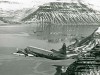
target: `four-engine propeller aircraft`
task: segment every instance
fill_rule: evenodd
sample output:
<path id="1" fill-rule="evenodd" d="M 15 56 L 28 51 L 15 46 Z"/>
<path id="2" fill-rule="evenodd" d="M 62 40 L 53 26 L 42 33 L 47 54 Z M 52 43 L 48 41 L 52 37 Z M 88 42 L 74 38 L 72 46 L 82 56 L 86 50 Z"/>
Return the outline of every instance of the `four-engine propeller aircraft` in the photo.
<path id="1" fill-rule="evenodd" d="M 25 57 L 28 56 L 34 56 L 39 57 L 43 57 L 56 60 L 61 59 L 65 59 L 66 57 L 66 45 L 64 43 L 62 47 L 60 50 L 61 51 L 57 51 L 53 49 L 52 50 L 48 50 L 44 49 L 31 46 L 28 47 L 23 50 L 19 50 L 15 53 L 13 54 L 21 55 L 25 55 Z"/>
<path id="2" fill-rule="evenodd" d="M 19 50 L 15 53 L 12 54 L 23 55 L 24 55 L 26 56 L 24 57 L 29 56 L 32 57 L 30 56 L 42 57 L 54 60 L 57 60 L 66 59 L 73 56 L 74 56 L 78 55 L 74 53 L 75 54 L 69 54 L 65 53 L 67 52 L 66 48 L 67 50 L 65 42 L 60 50 L 59 48 L 59 51 L 52 49 L 53 50 L 48 50 L 44 49 L 31 46 L 28 47 L 23 50 Z"/>

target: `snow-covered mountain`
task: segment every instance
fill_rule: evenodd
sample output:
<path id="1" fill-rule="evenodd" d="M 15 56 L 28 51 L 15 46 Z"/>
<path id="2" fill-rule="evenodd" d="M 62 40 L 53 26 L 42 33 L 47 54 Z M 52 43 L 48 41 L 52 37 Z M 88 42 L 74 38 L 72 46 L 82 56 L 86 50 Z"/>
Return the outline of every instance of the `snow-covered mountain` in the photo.
<path id="1" fill-rule="evenodd" d="M 89 7 L 89 5 L 86 5 L 81 2 L 74 3 L 72 2 L 73 3 L 59 2 L 51 2 L 40 6 L 39 7 L 36 11 L 30 14 L 24 18 L 23 17 L 22 21 L 27 22 L 39 21 L 43 20 L 45 22 L 52 22 L 54 24 L 61 24 L 59 25 L 64 24 L 62 25 L 66 24 L 73 23 L 73 24 L 78 23 L 93 23 L 100 22 L 100 18 L 99 18 L 100 16 L 97 11 L 96 11 Z"/>
<path id="2" fill-rule="evenodd" d="M 96 45 L 100 45 L 100 27 L 98 27 L 92 34 L 85 38 L 81 40 L 77 40 L 77 38 L 75 43 L 68 46 L 69 50 L 82 51 L 88 51 L 95 47 Z"/>
<path id="3" fill-rule="evenodd" d="M 1 8 L 0 12 L 0 20 L 5 23 L 21 23 L 20 20 L 31 13 L 32 12 L 34 12 L 34 8 L 24 8 L 20 10 L 15 10 L 17 11 L 13 10 L 9 10 L 5 11 L 7 10 L 2 10 Z M 1 23 L 0 22 L 0 24 L 1 24 Z"/>
<path id="4" fill-rule="evenodd" d="M 13 17 L 15 21 L 19 21 L 23 18 L 30 14 L 30 13 L 34 12 L 35 9 L 33 8 L 24 8 L 21 10 L 17 10 L 13 12 Z"/>
<path id="5" fill-rule="evenodd" d="M 82 23 L 81 24 L 85 23 L 86 24 L 95 23 L 99 23 L 100 21 L 100 13 L 97 11 L 92 9 L 91 6 L 91 5 L 84 4 L 84 2 L 82 2 L 79 0 L 76 1 L 78 2 L 69 2 L 71 3 L 63 2 L 50 2 L 42 5 L 36 8 L 35 7 L 31 8 L 25 8 L 18 10 L 14 11 L 16 10 L 12 10 L 8 11 L 0 9 L 0 17 L 2 18 L 0 18 L 2 22 L 7 23 L 29 23 L 41 21 L 48 22 L 54 23 L 52 24 L 66 25 L 71 23 L 72 24 L 78 24 Z"/>

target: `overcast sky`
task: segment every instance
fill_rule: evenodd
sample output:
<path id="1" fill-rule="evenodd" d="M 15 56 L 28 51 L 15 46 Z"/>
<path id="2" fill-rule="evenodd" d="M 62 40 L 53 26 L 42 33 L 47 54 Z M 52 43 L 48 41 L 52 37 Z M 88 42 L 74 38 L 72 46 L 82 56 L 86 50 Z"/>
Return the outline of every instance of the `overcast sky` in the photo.
<path id="1" fill-rule="evenodd" d="M 62 0 L 0 0 L 0 8 L 2 8 L 4 10 L 15 10 L 25 8 L 29 8 L 34 6 L 38 6 L 43 4 L 46 3 L 50 2 L 54 1 L 52 2 L 56 1 L 60 1 Z M 91 4 L 92 5 L 94 9 L 99 10 L 100 10 L 100 0 L 80 0 L 83 1 L 87 4 Z M 63 0 L 64 1 L 68 1 L 66 2 L 72 1 L 70 0 Z M 72 0 L 73 1 L 75 0 Z"/>

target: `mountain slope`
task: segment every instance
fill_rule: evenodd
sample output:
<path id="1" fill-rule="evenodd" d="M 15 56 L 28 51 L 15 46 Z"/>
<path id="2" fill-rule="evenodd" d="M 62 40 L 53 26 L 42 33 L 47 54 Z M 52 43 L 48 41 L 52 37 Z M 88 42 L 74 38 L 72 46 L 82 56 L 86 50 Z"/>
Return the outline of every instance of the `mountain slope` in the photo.
<path id="1" fill-rule="evenodd" d="M 11 23 L 9 24 L 14 23 L 21 23 L 20 20 L 31 13 L 34 12 L 34 8 L 22 8 L 24 9 L 16 10 L 4 10 L 0 9 L 0 20 L 5 23 Z"/>
<path id="2" fill-rule="evenodd" d="M 89 23 L 100 22 L 100 15 L 96 13 L 96 11 L 90 8 L 86 5 L 85 5 L 80 2 L 76 3 L 72 3 L 58 2 L 51 2 L 47 4 L 45 4 L 41 6 L 35 11 L 29 15 L 22 19 L 22 21 L 26 22 L 28 21 L 32 22 L 33 21 L 37 21 L 52 22 L 54 24 L 61 24 L 59 25 L 63 24 L 67 24 L 72 23 L 74 24 L 79 23 L 87 23 L 87 24 Z"/>
<path id="3" fill-rule="evenodd" d="M 67 47 L 71 50 L 73 50 L 71 49 L 78 51 L 85 51 L 83 50 L 87 51 L 90 50 L 96 46 L 98 44 L 100 44 L 100 27 L 98 27 L 92 34 L 80 41 L 75 41 L 77 42 Z"/>

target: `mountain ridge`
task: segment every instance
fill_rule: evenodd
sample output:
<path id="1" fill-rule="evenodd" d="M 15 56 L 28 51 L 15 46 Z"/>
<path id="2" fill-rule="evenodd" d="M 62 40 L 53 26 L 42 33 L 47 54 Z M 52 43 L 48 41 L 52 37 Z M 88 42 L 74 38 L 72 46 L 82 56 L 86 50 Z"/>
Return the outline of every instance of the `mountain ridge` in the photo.
<path id="1" fill-rule="evenodd" d="M 93 23 L 99 23 L 100 21 L 100 12 L 89 7 L 90 6 L 83 3 L 84 2 L 77 0 L 79 1 L 75 3 L 73 2 L 69 3 L 65 2 L 50 2 L 42 5 L 36 8 L 35 7 L 31 8 L 24 8 L 20 10 L 12 11 L 14 10 L 10 11 L 5 11 L 1 9 L 0 15 L 2 22 L 5 22 L 6 20 L 6 23 L 28 23 L 41 22 L 43 19 L 44 23 L 47 22 L 51 22 L 52 24 L 67 25 L 71 23 L 71 24 L 75 24 L 86 23 L 86 24 L 90 23 L 88 24 Z"/>
<path id="2" fill-rule="evenodd" d="M 52 2 L 39 6 L 39 8 L 34 12 L 22 19 L 22 21 L 27 22 L 25 21 L 30 21 L 30 22 L 34 20 L 32 19 L 36 19 L 33 21 L 41 21 L 42 18 L 44 20 L 42 21 L 50 22 L 58 24 L 58 23 L 62 24 L 73 23 L 77 23 L 84 22 L 82 23 L 87 22 L 85 23 L 94 22 L 100 22 L 100 20 L 97 14 L 97 11 L 94 10 L 90 8 L 86 5 L 85 5 L 82 3 L 81 2 L 77 3 L 73 3 L 59 2 Z"/>

